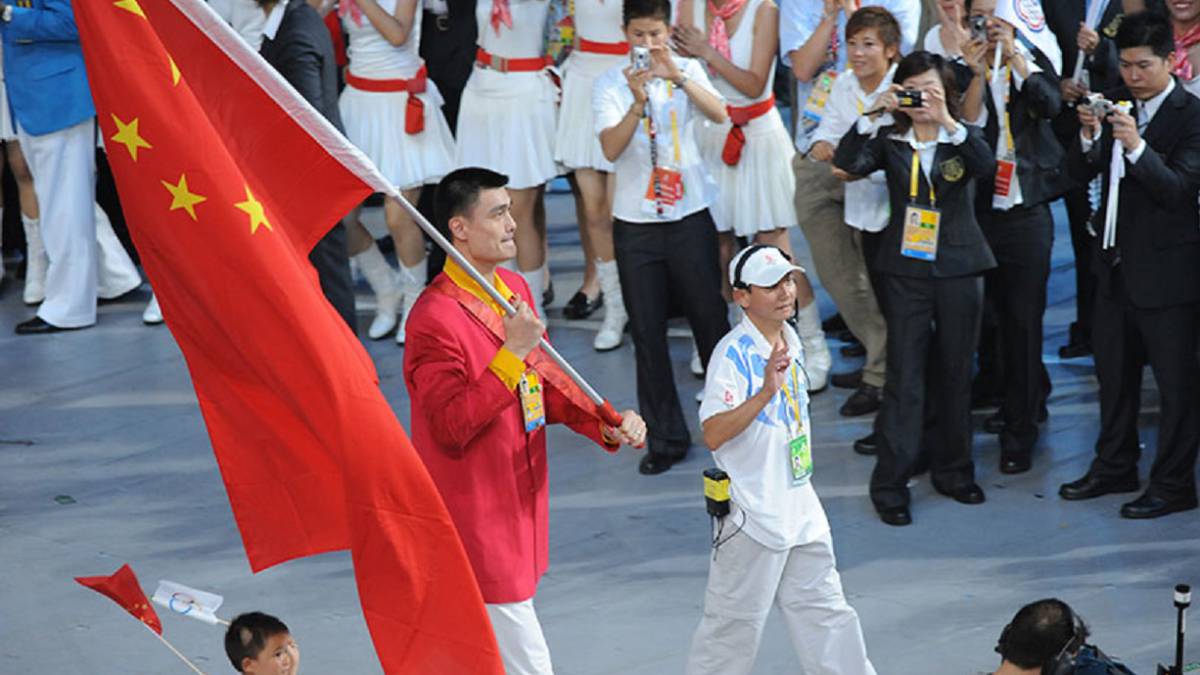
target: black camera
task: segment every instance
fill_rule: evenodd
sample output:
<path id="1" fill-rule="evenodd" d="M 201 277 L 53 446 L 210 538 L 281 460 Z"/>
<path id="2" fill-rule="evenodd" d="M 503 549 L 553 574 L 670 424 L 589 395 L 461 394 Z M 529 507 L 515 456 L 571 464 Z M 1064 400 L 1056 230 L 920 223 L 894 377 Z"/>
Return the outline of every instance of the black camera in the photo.
<path id="1" fill-rule="evenodd" d="M 923 93 L 921 90 L 909 89 L 902 89 L 896 93 L 899 108 L 920 108 L 923 104 Z"/>

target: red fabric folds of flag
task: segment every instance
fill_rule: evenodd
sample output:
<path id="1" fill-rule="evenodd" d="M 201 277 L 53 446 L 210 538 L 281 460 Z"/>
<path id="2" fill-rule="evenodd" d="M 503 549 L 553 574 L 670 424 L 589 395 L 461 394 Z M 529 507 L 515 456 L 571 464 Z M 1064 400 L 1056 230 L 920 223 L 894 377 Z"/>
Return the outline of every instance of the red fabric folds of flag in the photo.
<path id="1" fill-rule="evenodd" d="M 146 597 L 131 567 L 127 563 L 110 576 L 76 577 L 77 582 L 110 598 L 130 614 L 156 633 L 162 635 L 163 629 L 159 618 Z"/>
<path id="2" fill-rule="evenodd" d="M 251 568 L 256 572 L 289 559 L 350 548 L 363 612 L 383 669 L 388 673 L 502 673 L 498 650 L 468 559 L 438 492 L 384 397 L 368 355 L 322 295 L 306 253 L 336 221 L 373 191 L 394 191 L 373 166 L 199 0 L 91 0 L 73 3 L 99 122 L 132 234 L 171 330 L 186 359 Z"/>

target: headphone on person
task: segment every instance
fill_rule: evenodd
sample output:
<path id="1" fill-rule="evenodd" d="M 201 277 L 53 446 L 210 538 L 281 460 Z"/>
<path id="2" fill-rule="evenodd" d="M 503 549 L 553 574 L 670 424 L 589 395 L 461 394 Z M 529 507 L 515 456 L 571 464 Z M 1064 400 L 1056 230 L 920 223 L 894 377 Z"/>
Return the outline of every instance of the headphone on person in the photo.
<path id="1" fill-rule="evenodd" d="M 790 264 L 792 257 L 782 250 L 775 246 L 767 244 L 753 244 L 745 249 L 742 253 L 734 269 L 732 287 L 738 289 L 745 289 L 749 286 L 741 279 L 743 269 L 753 254 L 762 249 L 773 248 L 777 250 Z"/>
<path id="2" fill-rule="evenodd" d="M 1076 655 L 1083 644 L 1087 634 L 1086 626 L 1081 618 L 1067 604 L 1060 601 L 1062 607 L 1067 612 L 1071 626 L 1071 633 L 1067 640 L 1055 655 L 1042 664 L 1041 675 L 1071 675 L 1074 671 L 1076 664 Z M 1004 656 L 1008 650 L 1007 643 L 1012 624 L 1010 622 L 1003 630 L 994 651 Z"/>

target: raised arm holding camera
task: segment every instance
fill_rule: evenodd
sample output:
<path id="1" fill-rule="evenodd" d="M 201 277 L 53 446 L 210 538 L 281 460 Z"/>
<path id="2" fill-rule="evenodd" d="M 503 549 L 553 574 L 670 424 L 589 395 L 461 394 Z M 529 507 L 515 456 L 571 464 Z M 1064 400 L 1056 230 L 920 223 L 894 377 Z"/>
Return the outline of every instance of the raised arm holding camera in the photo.
<path id="1" fill-rule="evenodd" d="M 1063 499 L 1078 500 L 1137 490 L 1140 449 L 1137 430 L 1143 363 L 1148 360 L 1158 385 L 1161 409 L 1157 452 L 1145 494 L 1120 508 L 1125 518 L 1153 518 L 1197 507 L 1194 471 L 1200 439 L 1200 419 L 1195 413 L 1200 393 L 1200 369 L 1196 354 L 1200 291 L 1200 219 L 1196 209 L 1200 187 L 1200 101 L 1186 93 L 1172 74 L 1174 45 L 1170 24 L 1159 14 L 1144 12 L 1125 17 L 1116 35 L 1123 86 L 1105 93 L 1106 101 L 1132 101 L 1131 113 L 1098 101 L 1077 107 L 1082 129 L 1068 157 L 1068 169 L 1078 181 L 1103 175 L 1101 207 L 1093 224 L 1098 236 L 1092 241 L 1098 285 L 1095 302 L 1093 339 L 1101 405 L 1100 428 L 1095 458 L 1083 478 L 1060 486 Z"/>

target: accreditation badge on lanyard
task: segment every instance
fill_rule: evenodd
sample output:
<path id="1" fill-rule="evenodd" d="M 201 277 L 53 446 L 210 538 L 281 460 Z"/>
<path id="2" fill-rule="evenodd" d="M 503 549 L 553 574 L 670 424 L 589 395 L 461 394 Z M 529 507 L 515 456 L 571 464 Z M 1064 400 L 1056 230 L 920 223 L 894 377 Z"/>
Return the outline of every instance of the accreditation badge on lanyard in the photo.
<path id="1" fill-rule="evenodd" d="M 901 254 L 906 257 L 926 261 L 936 261 L 941 212 L 935 208 L 935 196 L 932 180 L 929 189 L 930 206 L 924 207 L 917 204 L 918 189 L 921 170 L 919 152 L 914 147 L 912 157 L 910 180 L 910 203 L 904 214 Z"/>
<path id="2" fill-rule="evenodd" d="M 1011 72 L 1006 65 L 1003 81 L 1004 93 L 1002 98 L 997 92 L 993 101 L 995 107 L 1003 102 L 1003 111 L 997 110 L 998 117 L 1000 140 L 1003 144 L 998 150 L 996 164 L 996 172 L 994 184 L 993 207 L 1004 209 L 1011 208 L 1016 200 L 1017 183 L 1015 145 L 1012 133 L 1011 118 L 1007 106 L 1011 90 Z"/>
<path id="3" fill-rule="evenodd" d="M 805 484 L 809 481 L 813 472 L 813 466 L 810 441 L 799 402 L 800 394 L 796 372 L 798 367 L 794 360 L 789 369 L 791 388 L 790 392 L 786 381 L 782 388 L 788 411 L 784 416 L 786 420 L 794 415 L 796 427 L 794 434 L 791 424 L 787 424 L 790 438 L 787 445 L 788 470 L 793 487 Z"/>
<path id="4" fill-rule="evenodd" d="M 521 401 L 526 432 L 530 433 L 544 426 L 546 422 L 543 390 L 537 373 L 530 368 L 523 374 L 518 387 Z"/>
<path id="5" fill-rule="evenodd" d="M 825 60 L 818 75 L 814 80 L 811 89 L 801 113 L 800 125 L 804 132 L 806 138 L 811 136 L 820 124 L 827 103 L 838 74 L 836 65 L 839 46 L 838 35 L 839 30 L 835 29 L 826 51 Z"/>
<path id="6" fill-rule="evenodd" d="M 659 145 L 660 128 L 653 112 L 653 103 L 647 108 L 649 112 L 643 121 L 649 139 L 652 169 L 643 202 L 642 212 L 666 220 L 678 220 L 681 203 L 684 193 L 684 186 L 681 171 L 681 155 L 679 123 L 674 84 L 668 80 L 666 84 L 666 101 L 660 111 L 660 116 L 669 119 L 669 138 L 671 145 L 671 155 L 666 158 L 661 157 Z"/>

